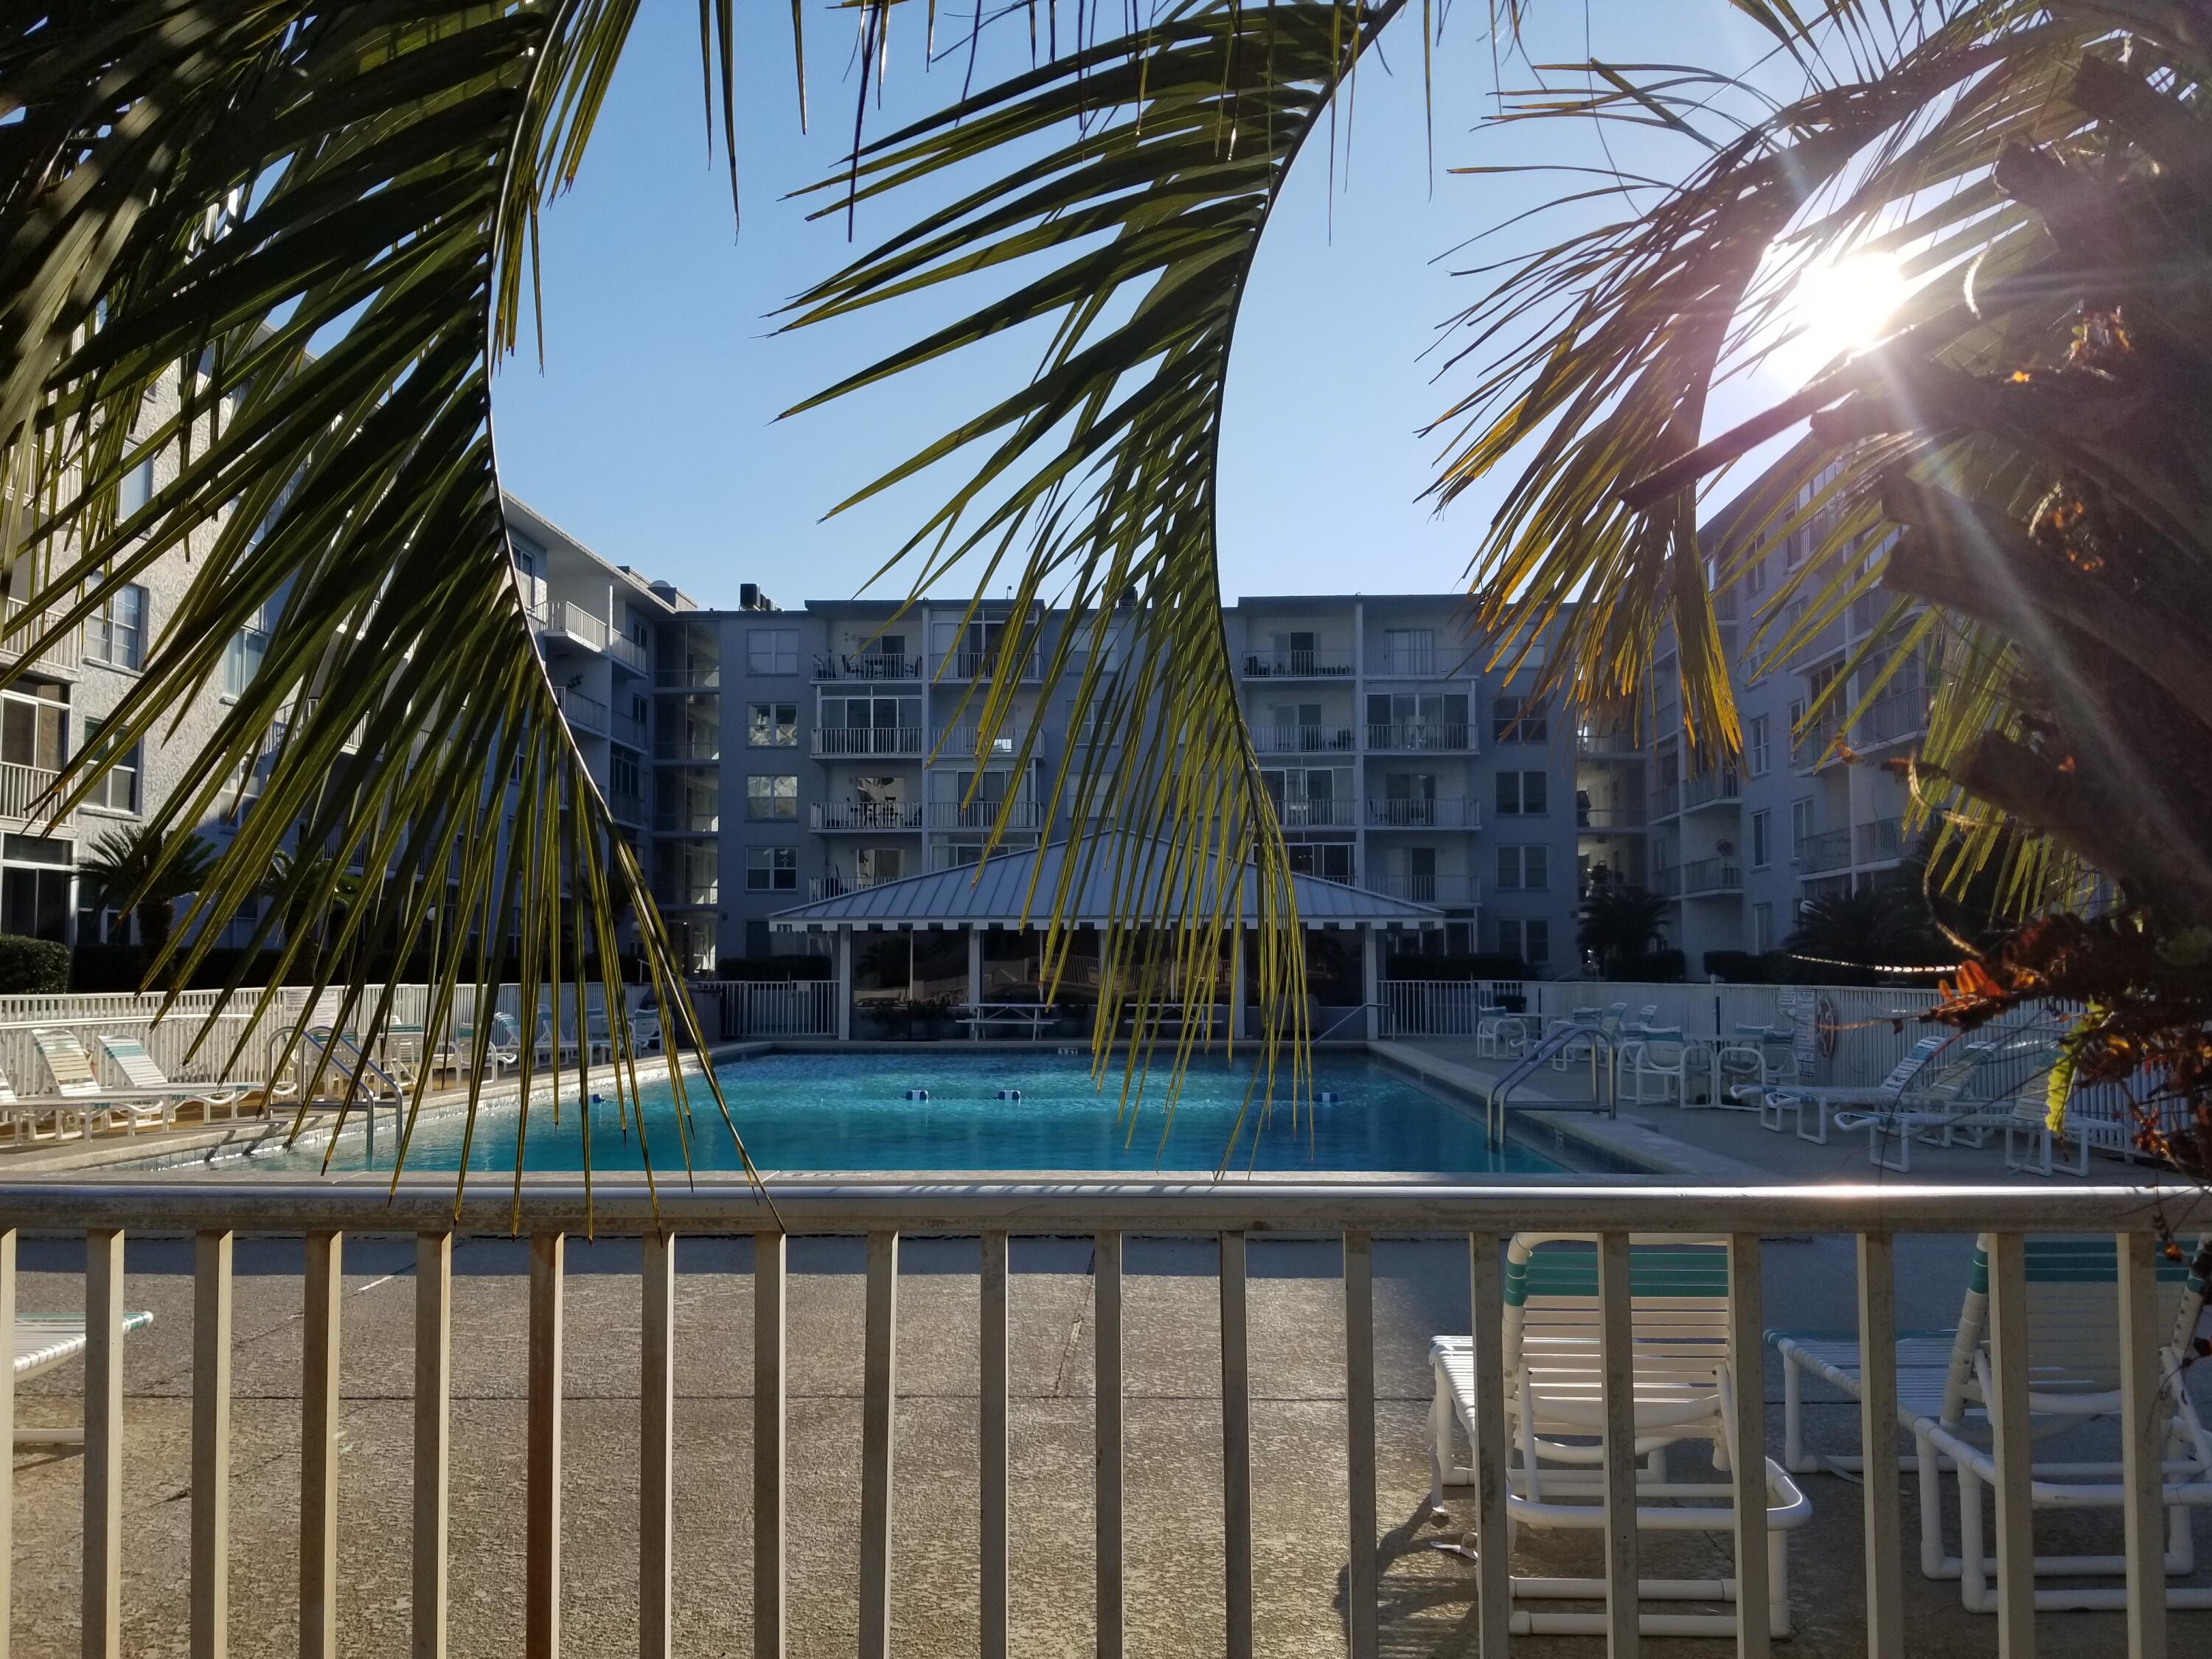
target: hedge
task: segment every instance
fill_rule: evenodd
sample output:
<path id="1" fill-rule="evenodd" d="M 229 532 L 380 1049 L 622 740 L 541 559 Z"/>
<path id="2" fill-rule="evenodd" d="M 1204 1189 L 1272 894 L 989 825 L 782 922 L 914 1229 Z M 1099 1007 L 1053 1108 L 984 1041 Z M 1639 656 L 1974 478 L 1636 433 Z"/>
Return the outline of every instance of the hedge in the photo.
<path id="1" fill-rule="evenodd" d="M 70 988 L 70 952 L 64 944 L 34 938 L 0 933 L 0 994 L 65 994 Z"/>

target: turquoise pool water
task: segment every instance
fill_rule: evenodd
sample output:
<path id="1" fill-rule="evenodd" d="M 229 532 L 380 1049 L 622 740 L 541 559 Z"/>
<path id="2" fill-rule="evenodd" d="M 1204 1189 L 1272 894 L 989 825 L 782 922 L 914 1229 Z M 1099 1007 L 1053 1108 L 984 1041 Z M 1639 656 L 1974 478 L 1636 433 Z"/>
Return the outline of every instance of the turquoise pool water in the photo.
<path id="1" fill-rule="evenodd" d="M 773 1055 L 725 1064 L 717 1069 L 738 1127 L 758 1167 L 781 1170 L 1212 1170 L 1228 1149 L 1249 1078 L 1245 1068 L 1194 1067 L 1169 1122 L 1158 1083 L 1134 1117 L 1117 1121 L 1119 1070 L 1103 1090 L 1095 1088 L 1082 1056 L 866 1053 Z M 1561 1166 L 1521 1146 L 1492 1151 L 1476 1113 L 1366 1060 L 1327 1060 L 1317 1068 L 1316 1092 L 1333 1097 L 1299 1114 L 1296 1130 L 1281 1103 L 1254 1137 L 1249 1123 L 1230 1159 L 1233 1169 L 1471 1174 L 1558 1171 Z M 584 1167 L 583 1119 L 569 1099 L 556 1127 L 549 1105 L 532 1109 L 526 1131 L 526 1169 L 574 1172 Z M 512 1170 L 520 1117 L 513 1106 L 483 1109 L 466 1157 L 470 1170 Z M 590 1152 L 595 1171 L 641 1169 L 637 1129 L 623 1135 L 611 1099 L 591 1109 Z M 665 1080 L 645 1090 L 645 1137 L 657 1169 L 678 1168 L 682 1161 L 670 1091 Z M 703 1089 L 693 1089 L 696 1169 L 740 1168 L 732 1140 Z M 411 1170 L 452 1170 L 460 1166 L 463 1127 L 456 1116 L 420 1127 L 406 1160 Z M 375 1159 L 351 1139 L 331 1159 L 331 1170 L 389 1169 L 394 1141 L 388 1117 L 379 1121 Z M 252 1158 L 250 1169 L 306 1173 L 323 1167 L 320 1148 Z M 907 1099 L 908 1089 L 927 1089 L 927 1101 Z"/>

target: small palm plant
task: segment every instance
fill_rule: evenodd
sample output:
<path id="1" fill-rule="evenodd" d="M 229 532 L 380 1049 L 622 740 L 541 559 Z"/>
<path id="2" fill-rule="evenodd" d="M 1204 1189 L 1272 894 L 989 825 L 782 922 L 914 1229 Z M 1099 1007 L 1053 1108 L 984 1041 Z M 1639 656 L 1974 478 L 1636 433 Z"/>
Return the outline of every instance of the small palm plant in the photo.
<path id="1" fill-rule="evenodd" d="M 1602 977 L 1616 977 L 1623 966 L 1662 944 L 1669 908 L 1667 900 L 1638 886 L 1620 884 L 1601 884 L 1590 886 L 1578 908 L 1577 945 L 1587 957 L 1594 958 Z"/>
<path id="2" fill-rule="evenodd" d="M 158 959 L 170 942 L 176 902 L 202 890 L 215 867 L 217 854 L 205 838 L 196 833 L 177 835 L 157 823 L 109 830 L 100 836 L 79 872 L 102 908 L 128 908 L 137 920 L 139 945 L 150 959 Z"/>

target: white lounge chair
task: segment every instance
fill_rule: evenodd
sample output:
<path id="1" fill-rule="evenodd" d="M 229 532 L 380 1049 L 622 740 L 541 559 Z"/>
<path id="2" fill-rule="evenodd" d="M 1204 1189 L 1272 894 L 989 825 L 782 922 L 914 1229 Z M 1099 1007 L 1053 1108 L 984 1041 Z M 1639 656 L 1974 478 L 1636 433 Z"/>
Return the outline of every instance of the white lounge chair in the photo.
<path id="1" fill-rule="evenodd" d="M 1617 1067 L 1623 1097 L 1632 1102 L 1672 1100 L 1684 1107 L 1709 1103 L 1711 1072 L 1711 1048 L 1705 1040 L 1686 1038 L 1680 1028 L 1628 1027 L 1618 1052 Z M 1656 1093 L 1646 1094 L 1647 1084 L 1656 1086 Z"/>
<path id="2" fill-rule="evenodd" d="M 48 1068 L 59 1097 L 99 1103 L 88 1119 L 92 1127 L 118 1126 L 132 1133 L 142 1128 L 163 1128 L 173 1126 L 177 1102 L 174 1096 L 160 1092 L 150 1096 L 134 1089 L 118 1090 L 103 1084 L 94 1069 L 90 1057 L 72 1031 L 57 1028 L 33 1028 L 33 1042 Z"/>
<path id="3" fill-rule="evenodd" d="M 13 1322 L 13 1376 L 19 1383 L 82 1356 L 88 1346 L 88 1325 L 82 1314 L 18 1313 Z M 16 1425 L 12 1435 L 14 1446 L 81 1445 L 83 1442 L 82 1428 L 36 1428 Z M 148 1328 L 154 1319 L 151 1311 L 139 1310 L 125 1312 L 121 1327 L 125 1334 Z"/>
<path id="4" fill-rule="evenodd" d="M 199 1104 L 204 1121 L 212 1121 L 218 1109 L 234 1121 L 243 1109 L 257 1109 L 266 1116 L 275 1100 L 295 1091 L 289 1083 L 232 1081 L 196 1084 L 174 1082 L 167 1076 L 137 1037 L 104 1035 L 96 1039 L 100 1047 L 132 1089 L 151 1094 L 173 1094 L 178 1106 Z"/>
<path id="5" fill-rule="evenodd" d="M 1987 1434 L 1977 1365 L 1987 1336 L 1988 1237 L 1976 1240 L 1957 1325 L 1948 1330 L 1900 1331 L 1897 1335 L 1897 1413 L 1899 1426 L 1914 1433 L 1922 1571 L 1932 1580 L 1962 1578 L 1962 1556 L 1948 1553 L 1943 1534 L 1939 1480 L 1955 1460 L 1928 1429 Z M 2081 1373 L 2074 1359 L 2045 1352 L 2047 1344 L 2118 1353 L 2113 1311 L 2114 1251 L 2109 1238 L 2029 1239 L 2026 1245 L 2031 1364 L 2063 1389 Z M 1863 1467 L 1862 1455 L 1814 1457 L 1805 1448 L 1803 1385 L 1809 1377 L 1856 1401 L 1862 1397 L 1860 1345 L 1853 1334 L 1768 1329 L 1764 1335 L 1784 1363 L 1784 1465 L 1795 1473 L 1813 1472 L 1826 1464 L 1849 1473 Z M 2068 1406 L 2032 1396 L 2032 1433 L 2045 1438 L 2108 1411 L 2110 1395 L 2073 1387 Z M 2172 1301 L 2173 1334 L 2177 1344 L 2194 1331 L 2203 1304 L 2203 1287 L 2190 1279 L 2185 1264 L 2161 1263 L 2157 1278 Z M 2119 1571 L 2109 1557 L 2090 1571 Z M 2170 1571 L 2189 1571 L 2169 1559 Z"/>
<path id="6" fill-rule="evenodd" d="M 11 1143 L 18 1146 L 84 1138 L 89 1134 L 97 1110 L 87 1103 L 67 1098 L 46 1097 L 28 1100 L 19 1097 L 5 1072 L 0 1072 L 0 1127 L 4 1128 Z"/>
<path id="7" fill-rule="evenodd" d="M 1892 1101 L 1873 1109 L 1836 1109 L 1832 1123 L 1841 1133 L 1868 1132 L 1869 1164 L 1895 1172 L 1910 1174 L 1911 1150 L 1916 1142 L 1947 1147 L 1965 1139 L 1978 1146 L 2014 1111 L 2009 1094 L 2021 1087 L 2015 1068 L 2031 1062 L 2025 1045 L 1973 1042 L 1933 1058 Z M 1986 1085 L 1993 1073 L 2013 1075 L 2014 1080 L 1995 1098 Z"/>
<path id="8" fill-rule="evenodd" d="M 2156 1098 L 2157 1085 L 2148 1074 L 2139 1074 L 2129 1083 L 2070 1088 L 2061 1127 L 2051 1128 L 2047 1088 L 2029 1088 L 2020 1091 L 2002 1123 L 2006 1168 L 2008 1171 L 2087 1176 L 2093 1149 L 2134 1161 L 2138 1122 L 2149 1115 L 2142 1101 Z M 2074 1149 L 2069 1157 L 2059 1150 L 2069 1142 Z"/>
<path id="9" fill-rule="evenodd" d="M 1838 1108 L 1875 1109 L 1894 1103 L 1926 1065 L 1952 1038 L 1948 1036 L 1935 1036 L 1918 1040 L 1881 1082 L 1871 1086 L 1814 1086 L 1797 1084 L 1755 1091 L 1761 1127 L 1779 1132 L 1790 1119 L 1799 1139 L 1826 1146 L 1831 1115 Z M 1814 1129 L 1808 1134 L 1804 1125 L 1809 1113 Z"/>
<path id="10" fill-rule="evenodd" d="M 1590 1236 L 1524 1235 L 1513 1238 L 1507 1255 L 1504 1341 L 1509 1522 L 1513 1525 L 1603 1530 L 1604 1410 L 1595 1242 Z M 1638 1237 L 1631 1244 L 1635 1452 L 1649 1461 L 1638 1475 L 1638 1528 L 1732 1534 L 1736 1522 L 1729 1483 L 1669 1480 L 1665 1450 L 1679 1441 L 1708 1441 L 1717 1470 L 1733 1468 L 1741 1455 L 1729 1427 L 1735 1382 L 1728 1353 L 1726 1249 L 1717 1239 Z M 1472 1340 L 1447 1334 L 1431 1341 L 1435 1391 L 1428 1427 L 1434 1504 L 1441 1508 L 1444 1485 L 1471 1483 L 1474 1471 L 1457 1462 L 1453 1426 L 1474 1443 Z M 1767 1469 L 1771 1630 L 1790 1633 L 1786 1536 L 1809 1516 L 1811 1506 L 1784 1469 L 1755 1449 Z M 1601 1578 L 1514 1578 L 1516 1601 L 1603 1599 Z M 1641 1613 L 1638 1625 L 1650 1634 L 1729 1634 L 1736 1626 L 1734 1613 Z M 1512 1628 L 1549 1634 L 1601 1634 L 1605 1615 L 1515 1609 Z M 1644 1580 L 1640 1600 L 1723 1602 L 1733 1599 L 1727 1580 Z"/>

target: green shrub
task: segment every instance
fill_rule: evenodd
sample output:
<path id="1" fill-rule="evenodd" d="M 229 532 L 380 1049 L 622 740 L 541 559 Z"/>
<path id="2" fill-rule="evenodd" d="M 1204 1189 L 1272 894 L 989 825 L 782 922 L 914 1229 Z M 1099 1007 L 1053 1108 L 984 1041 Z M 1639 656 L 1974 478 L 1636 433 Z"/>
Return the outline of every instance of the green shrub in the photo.
<path id="1" fill-rule="evenodd" d="M 1792 961 L 1781 952 L 1756 953 L 1735 950 L 1719 950 L 1705 952 L 1702 960 L 1705 974 L 1734 984 L 1788 984 L 1796 980 Z"/>
<path id="2" fill-rule="evenodd" d="M 1668 948 L 1620 959 L 1610 977 L 1626 983 L 1668 983 L 1681 981 L 1686 976 L 1686 959 L 1682 950 Z"/>
<path id="3" fill-rule="evenodd" d="M 65 994 L 70 988 L 70 957 L 69 947 L 58 942 L 9 934 L 0 934 L 0 994 Z"/>

